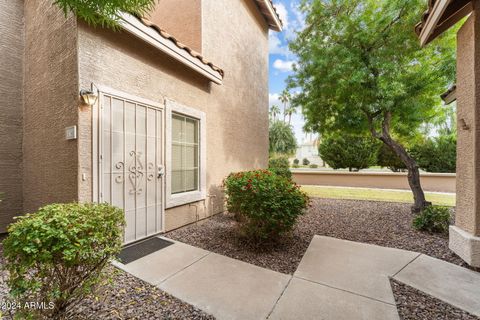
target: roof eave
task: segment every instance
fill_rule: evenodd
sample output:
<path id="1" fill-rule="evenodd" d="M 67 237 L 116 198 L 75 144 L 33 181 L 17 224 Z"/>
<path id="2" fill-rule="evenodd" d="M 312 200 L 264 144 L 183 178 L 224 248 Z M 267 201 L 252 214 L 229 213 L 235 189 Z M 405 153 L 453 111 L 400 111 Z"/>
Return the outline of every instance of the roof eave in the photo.
<path id="1" fill-rule="evenodd" d="M 423 27 L 419 36 L 421 45 L 424 46 L 430 42 L 432 37 L 431 37 L 437 25 L 451 0 L 437 0 L 435 4 L 426 21 Z"/>
<path id="2" fill-rule="evenodd" d="M 127 13 L 122 13 L 120 16 L 120 25 L 123 29 L 136 37 L 141 39 L 193 70 L 217 84 L 222 85 L 223 77 L 221 73 L 204 64 L 184 50 L 178 47 L 172 42 L 164 38 L 154 30 L 145 25 L 135 17 Z"/>
<path id="3" fill-rule="evenodd" d="M 437 0 L 434 4 L 425 14 L 427 16 L 426 20 L 421 22 L 416 25 L 416 30 L 420 29 L 419 36 L 420 42 L 422 46 L 425 46 L 466 16 L 473 10 L 473 6 L 472 1 L 468 0 L 457 1 L 447 0 Z"/>
<path id="4" fill-rule="evenodd" d="M 275 31 L 280 32 L 283 30 L 283 24 L 271 0 L 256 0 L 257 3 L 260 11 L 264 16 L 269 26 L 269 28 Z"/>
<path id="5" fill-rule="evenodd" d="M 274 24 L 270 26 L 272 27 L 272 29 L 278 32 L 281 32 L 283 29 L 283 24 L 278 15 L 271 1 L 269 0 L 263 0 L 267 3 L 268 9 L 273 19 Z"/>

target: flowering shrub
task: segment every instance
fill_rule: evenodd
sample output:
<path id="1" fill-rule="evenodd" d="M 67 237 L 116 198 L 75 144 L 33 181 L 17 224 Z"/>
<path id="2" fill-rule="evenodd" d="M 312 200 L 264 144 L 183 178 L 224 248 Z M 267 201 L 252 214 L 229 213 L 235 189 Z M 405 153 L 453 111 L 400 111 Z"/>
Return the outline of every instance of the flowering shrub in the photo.
<path id="1" fill-rule="evenodd" d="M 301 188 L 289 179 L 275 174 L 267 170 L 252 171 L 235 173 L 230 174 L 224 181 L 225 191 L 227 198 L 227 207 L 229 211 L 238 215 L 242 232 L 251 240 L 258 243 L 266 241 L 276 240 L 281 235 L 293 229 L 297 219 L 301 215 L 308 204 L 308 198 L 306 194 L 299 189 Z"/>
<path id="2" fill-rule="evenodd" d="M 21 305 L 32 301 L 47 307 L 37 309 L 19 309 L 15 316 L 20 319 L 57 319 L 64 318 L 69 308 L 93 290 L 100 280 L 105 279 L 102 270 L 112 257 L 116 256 L 121 250 L 124 221 L 124 215 L 122 210 L 105 204 L 54 204 L 43 207 L 37 213 L 25 215 L 9 227 L 9 234 L 3 243 L 6 262 L 5 268 L 9 271 L 10 276 L 8 282 L 11 297 Z"/>

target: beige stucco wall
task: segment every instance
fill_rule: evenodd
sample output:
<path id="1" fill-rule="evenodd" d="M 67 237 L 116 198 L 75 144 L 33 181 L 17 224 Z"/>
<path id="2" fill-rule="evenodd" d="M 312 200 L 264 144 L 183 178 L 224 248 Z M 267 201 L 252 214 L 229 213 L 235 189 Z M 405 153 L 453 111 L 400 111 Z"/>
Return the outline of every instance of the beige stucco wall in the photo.
<path id="1" fill-rule="evenodd" d="M 24 45 L 23 0 L 0 0 L 0 28 L 1 32 L 0 43 L 0 124 L 0 193 L 4 193 L 4 201 L 0 203 L 0 233 L 5 232 L 8 224 L 12 221 L 12 217 L 22 212 L 22 127 L 23 101 L 23 51 Z"/>
<path id="2" fill-rule="evenodd" d="M 24 211 L 32 211 L 45 204 L 56 202 L 65 202 L 77 200 L 77 173 L 78 169 L 77 148 L 77 141 L 65 141 L 65 127 L 77 124 L 78 120 L 78 109 L 77 104 L 78 94 L 77 41 L 76 20 L 72 17 L 66 18 L 63 12 L 53 5 L 51 0 L 25 0 L 25 44 L 24 118 L 23 153 L 23 187 Z"/>
<path id="3" fill-rule="evenodd" d="M 407 173 L 381 172 L 350 172 L 328 171 L 317 171 L 293 170 L 293 179 L 297 184 L 304 185 L 334 186 L 345 187 L 379 188 L 384 189 L 396 189 L 411 190 L 407 178 Z M 435 192 L 440 192 L 455 193 L 456 182 L 456 178 L 455 174 L 447 173 L 423 173 L 421 176 L 421 183 L 424 191 Z"/>
<path id="4" fill-rule="evenodd" d="M 458 32 L 457 41 L 457 118 L 459 122 L 458 126 L 457 159 L 457 195 L 456 226 L 474 235 L 480 235 L 480 219 L 479 196 L 480 164 L 478 160 L 480 152 L 480 123 L 478 107 L 480 102 L 480 78 L 480 27 L 479 12 L 474 12 L 464 24 Z M 462 119 L 471 128 L 467 130 L 462 128 Z"/>
<path id="5" fill-rule="evenodd" d="M 203 55 L 225 70 L 224 85 L 218 86 L 152 47 L 125 33 L 114 33 L 110 31 L 90 28 L 82 24 L 79 29 L 79 61 L 80 87 L 90 87 L 91 82 L 161 103 L 166 97 L 177 101 L 182 104 L 205 112 L 207 125 L 207 199 L 203 202 L 167 210 L 165 218 L 166 230 L 170 230 L 223 210 L 223 200 L 220 189 L 223 178 L 230 172 L 267 166 L 268 152 L 268 40 L 267 26 L 251 0 L 202 0 L 203 20 Z M 91 143 L 91 110 L 80 111 L 79 143 L 79 200 L 91 201 L 92 193 Z M 80 179 L 82 173 L 86 175 L 86 181 Z"/>
<path id="6" fill-rule="evenodd" d="M 148 17 L 153 22 L 182 42 L 198 52 L 202 52 L 202 0 L 162 0 L 157 2 L 155 8 Z"/>

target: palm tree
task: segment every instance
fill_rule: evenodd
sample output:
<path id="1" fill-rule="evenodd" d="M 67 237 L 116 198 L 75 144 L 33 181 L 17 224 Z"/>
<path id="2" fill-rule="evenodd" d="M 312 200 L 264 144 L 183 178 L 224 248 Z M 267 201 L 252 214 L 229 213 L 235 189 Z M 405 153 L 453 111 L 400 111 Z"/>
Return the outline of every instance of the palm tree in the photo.
<path id="1" fill-rule="evenodd" d="M 278 106 L 274 105 L 272 105 L 270 109 L 270 115 L 273 120 L 274 123 L 276 120 L 277 115 L 280 113 L 280 110 Z"/>
<path id="2" fill-rule="evenodd" d="M 290 126 L 291 122 L 291 118 L 293 114 L 296 114 L 296 108 L 290 105 L 285 111 L 285 112 L 288 117 L 288 123 Z"/>
<path id="3" fill-rule="evenodd" d="M 284 89 L 280 95 L 279 99 L 283 104 L 283 108 L 284 122 L 286 122 L 286 112 L 287 104 L 289 103 L 291 96 L 288 90 L 286 89 Z"/>

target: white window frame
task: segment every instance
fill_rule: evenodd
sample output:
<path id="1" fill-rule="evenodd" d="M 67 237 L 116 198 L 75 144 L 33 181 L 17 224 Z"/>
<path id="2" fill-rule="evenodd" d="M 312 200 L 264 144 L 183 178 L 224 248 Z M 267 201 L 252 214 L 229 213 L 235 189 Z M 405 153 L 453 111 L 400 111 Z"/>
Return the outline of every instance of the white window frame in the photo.
<path id="1" fill-rule="evenodd" d="M 165 166 L 166 172 L 165 182 L 166 198 L 166 208 L 171 208 L 199 201 L 206 200 L 206 117 L 205 113 L 199 110 L 188 107 L 170 99 L 165 99 L 165 112 L 166 118 L 165 122 L 166 128 Z M 182 193 L 172 194 L 172 114 L 177 114 L 198 120 L 199 124 L 199 184 L 198 182 L 199 190 L 187 192 Z"/>

